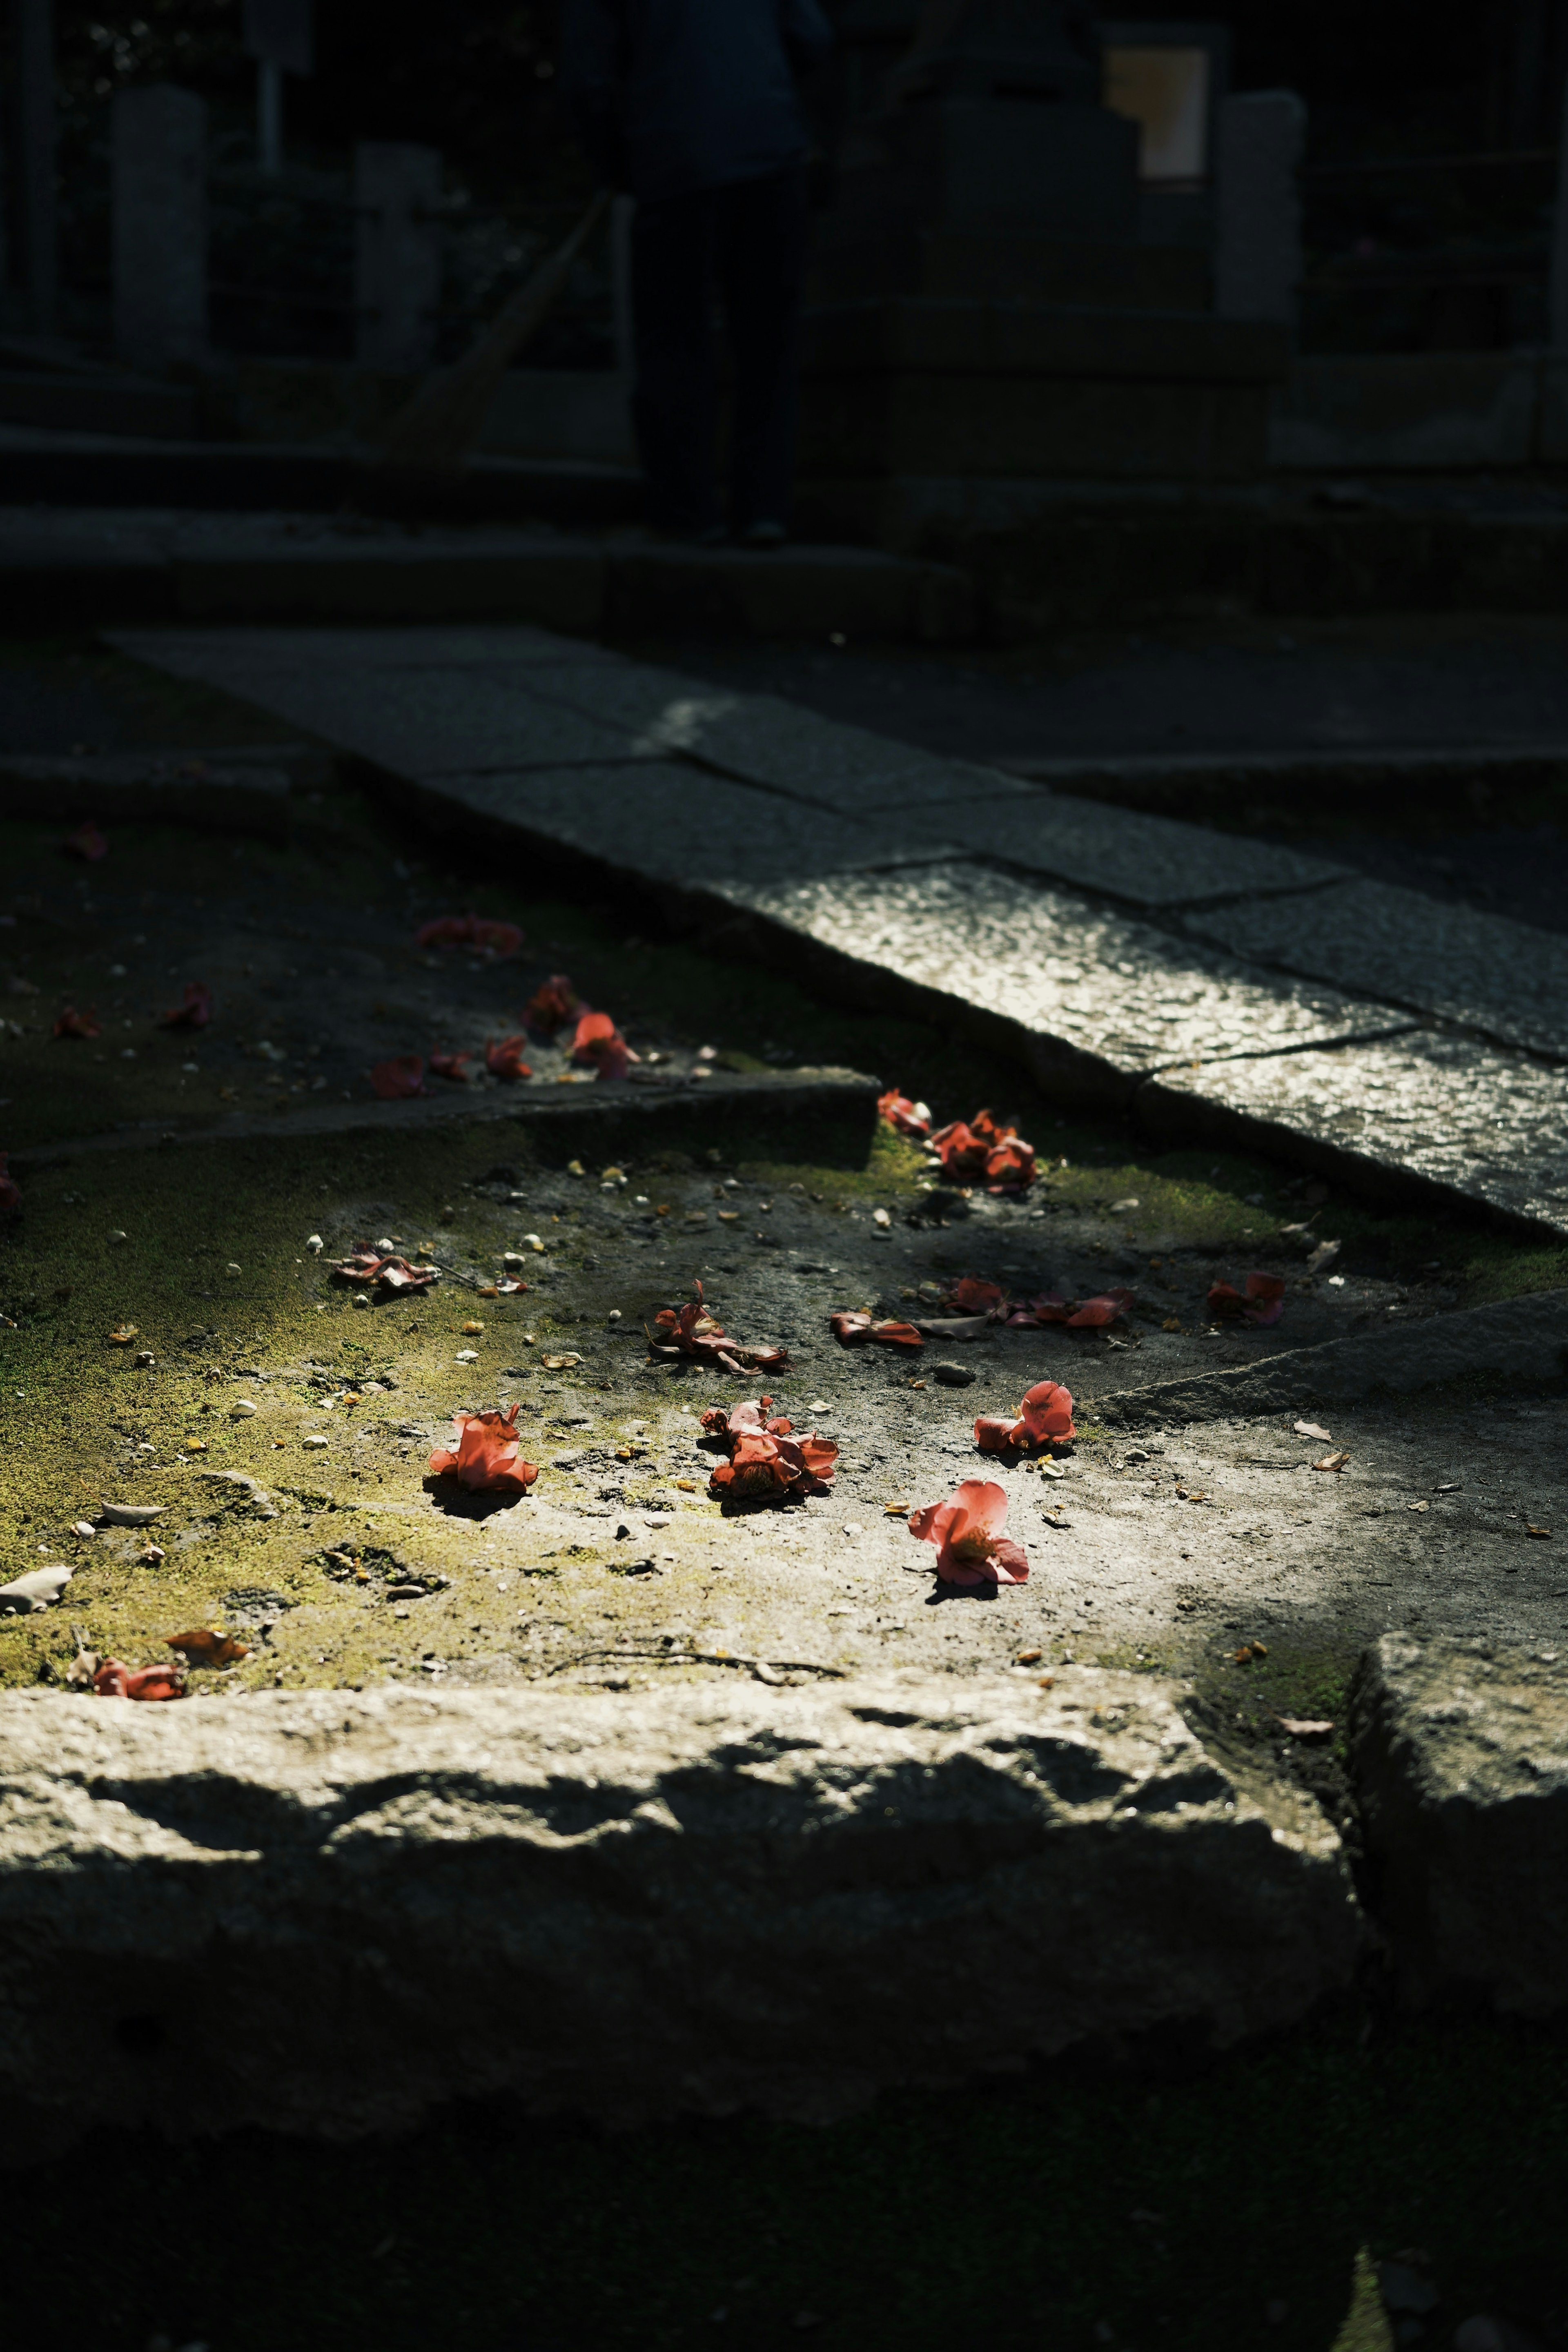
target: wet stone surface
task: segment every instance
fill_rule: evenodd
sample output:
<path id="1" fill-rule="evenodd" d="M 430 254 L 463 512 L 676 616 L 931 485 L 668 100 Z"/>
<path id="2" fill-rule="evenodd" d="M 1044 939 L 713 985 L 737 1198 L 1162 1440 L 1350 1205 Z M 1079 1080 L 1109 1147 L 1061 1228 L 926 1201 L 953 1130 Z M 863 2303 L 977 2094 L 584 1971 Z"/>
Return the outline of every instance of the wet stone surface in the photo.
<path id="1" fill-rule="evenodd" d="M 1450 1034 L 1426 1030 L 1401 1037 L 1257 1061 L 1211 1062 L 1197 1071 L 1173 1067 L 1144 1089 L 1140 1110 L 1157 1127 L 1165 1117 L 1189 1118 L 1195 1104 L 1273 1127 L 1283 1136 L 1304 1138 L 1372 1171 L 1415 1176 L 1559 1232 L 1568 1231 L 1568 1070 Z"/>
<path id="2" fill-rule="evenodd" d="M 1381 883 L 1357 881 L 1297 897 L 1258 899 L 1192 916 L 1187 926 L 1195 934 L 1235 953 L 1471 1027 L 1501 1043 L 1568 1060 L 1568 942 L 1532 928 Z"/>

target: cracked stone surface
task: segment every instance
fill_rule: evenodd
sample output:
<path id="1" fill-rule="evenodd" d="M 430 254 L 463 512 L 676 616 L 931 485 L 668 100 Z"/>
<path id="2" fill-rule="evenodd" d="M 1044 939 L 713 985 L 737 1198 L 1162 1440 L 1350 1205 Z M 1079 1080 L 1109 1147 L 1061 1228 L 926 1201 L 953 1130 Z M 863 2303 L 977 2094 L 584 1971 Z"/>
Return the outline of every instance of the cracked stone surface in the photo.
<path id="1" fill-rule="evenodd" d="M 1399 1024 L 1399 1016 L 1310 983 L 1269 980 L 1205 949 L 1190 947 L 1144 925 L 978 867 L 956 862 L 918 871 L 726 891 L 731 899 L 857 964 L 893 974 L 933 1001 L 974 1007 L 1021 1030 L 1037 1067 L 1048 1067 L 1053 1045 L 1121 1081 L 1181 1062 L 1300 1047 L 1345 1036 L 1374 1034 Z"/>
<path id="2" fill-rule="evenodd" d="M 1487 1997 L 1506 2011 L 1540 2018 L 1568 2009 L 1568 1666 L 1555 1639 L 1521 1647 L 1481 1633 L 1461 1641 L 1401 1632 L 1387 1635 L 1364 1662 L 1355 1699 L 1354 1744 L 1369 1849 L 1381 1877 L 1384 1914 L 1394 1938 L 1394 1962 L 1406 1997 L 1421 2003 Z"/>
<path id="3" fill-rule="evenodd" d="M 1380 1172 L 1394 1180 L 1420 1179 L 1437 1190 L 1470 1196 L 1508 1215 L 1568 1233 L 1568 1072 L 1459 1036 L 1426 1031 L 1258 1061 L 1206 1062 L 1198 1071 L 1173 1066 L 1142 1090 L 1139 1112 L 1155 1127 L 1178 1124 L 1199 1105 L 1215 1115 L 1215 1132 L 1238 1120 L 1285 1148 L 1305 1141 L 1317 1148 L 1324 1163 L 1374 1182 Z"/>
<path id="4" fill-rule="evenodd" d="M 1358 880 L 1299 897 L 1263 898 L 1193 915 L 1187 927 L 1195 934 L 1239 956 L 1315 978 L 1479 1031 L 1495 1041 L 1568 1060 L 1568 939 L 1386 884 Z"/>
<path id="5" fill-rule="evenodd" d="M 897 2084 L 942 2084 L 1104 2035 L 1178 2025 L 1212 2048 L 1289 2022 L 1351 1977 L 1362 1933 L 1337 1836 L 1315 1806 L 1282 1783 L 1238 1780 L 1198 1743 L 1167 1689 L 1131 1675 L 1076 1670 L 1051 1689 L 862 1683 L 835 1692 L 667 1691 L 629 1701 L 573 1693 L 269 1696 L 235 1706 L 85 1707 L 39 1693 L 0 1698 L 0 2133 L 12 2158 L 100 2122 L 199 2130 L 246 2124 L 343 2137 L 407 2121 L 437 2098 L 510 2092 L 535 2113 L 565 2105 L 617 2121 L 689 2109 L 826 2117 Z M 186 2064 L 149 2074 L 113 2031 L 128 2008 L 178 2015 Z"/>

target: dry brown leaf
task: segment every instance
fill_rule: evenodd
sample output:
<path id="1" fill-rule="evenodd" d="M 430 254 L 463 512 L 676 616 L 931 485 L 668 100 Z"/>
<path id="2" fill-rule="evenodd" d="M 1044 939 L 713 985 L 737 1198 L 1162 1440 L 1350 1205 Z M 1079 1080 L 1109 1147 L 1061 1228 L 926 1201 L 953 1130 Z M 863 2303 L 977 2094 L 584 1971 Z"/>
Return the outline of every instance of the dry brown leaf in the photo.
<path id="1" fill-rule="evenodd" d="M 1312 1465 L 1313 1470 L 1338 1473 L 1342 1472 L 1351 1457 L 1348 1451 L 1339 1451 Z"/>
<path id="2" fill-rule="evenodd" d="M 122 1325 L 107 1334 L 109 1343 L 117 1346 L 129 1346 L 139 1335 L 138 1327 L 132 1325 Z"/>
<path id="3" fill-rule="evenodd" d="M 542 1368 L 556 1370 L 573 1368 L 582 1362 L 580 1355 L 574 1353 L 546 1354 L 540 1359 Z"/>
<path id="4" fill-rule="evenodd" d="M 1015 1664 L 1026 1665 L 1038 1663 L 1044 1654 L 1039 1647 L 1023 1649 L 1016 1654 Z"/>
<path id="5" fill-rule="evenodd" d="M 1532 1524 L 1527 1523 L 1525 1531 L 1528 1537 L 1542 1539 L 1550 1539 L 1553 1531 L 1551 1528 Z"/>
<path id="6" fill-rule="evenodd" d="M 1327 1719 L 1309 1719 L 1280 1716 L 1278 1719 L 1282 1729 L 1291 1737 L 1300 1738 L 1319 1738 L 1328 1737 L 1334 1729 L 1333 1721 Z"/>
<path id="7" fill-rule="evenodd" d="M 1331 1433 L 1317 1423 L 1298 1420 L 1293 1425 L 1294 1433 L 1328 1444 L 1332 1444 Z"/>
<path id="8" fill-rule="evenodd" d="M 465 1322 L 461 1327 L 462 1334 L 468 1336 L 476 1336 L 481 1334 L 486 1327 L 481 1322 L 470 1320 Z"/>

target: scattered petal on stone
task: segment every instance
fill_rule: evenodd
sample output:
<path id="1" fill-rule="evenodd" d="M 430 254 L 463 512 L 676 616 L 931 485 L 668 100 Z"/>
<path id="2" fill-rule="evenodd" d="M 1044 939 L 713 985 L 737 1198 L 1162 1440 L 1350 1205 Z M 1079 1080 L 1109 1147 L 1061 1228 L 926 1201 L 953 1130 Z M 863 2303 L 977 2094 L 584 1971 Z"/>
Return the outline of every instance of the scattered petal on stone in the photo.
<path id="1" fill-rule="evenodd" d="M 971 1479 L 962 1482 L 949 1500 L 916 1510 L 908 1521 L 912 1535 L 938 1547 L 937 1573 L 940 1579 L 963 1586 L 989 1582 L 1020 1583 L 1027 1580 L 1028 1563 L 1025 1549 L 1001 1533 L 1008 1512 L 1005 1490 L 993 1482 Z"/>
<path id="2" fill-rule="evenodd" d="M 528 1039 L 521 1033 L 514 1033 L 497 1039 L 487 1039 L 485 1050 L 486 1067 L 491 1076 L 508 1082 L 515 1082 L 532 1076 L 531 1066 L 523 1057 Z"/>
<path id="3" fill-rule="evenodd" d="M 525 941 L 523 932 L 514 924 L 479 917 L 470 912 L 463 916 L 437 919 L 424 925 L 416 934 L 416 946 L 423 950 L 442 946 L 467 948 L 487 959 L 500 960 L 517 955 Z"/>
<path id="4" fill-rule="evenodd" d="M 765 1396 L 730 1408 L 711 1407 L 701 1416 L 704 1429 L 728 1443 L 731 1459 L 714 1468 L 710 1480 L 710 1490 L 719 1497 L 740 1501 L 777 1501 L 786 1495 L 820 1495 L 827 1492 L 837 1466 L 838 1447 L 813 1433 L 797 1439 L 788 1418 L 772 1415 L 772 1398 Z"/>
<path id="5" fill-rule="evenodd" d="M 595 1066 L 601 1080 L 621 1080 L 626 1076 L 628 1066 L 640 1058 L 626 1044 L 610 1015 L 599 1012 L 584 1013 L 575 1028 L 571 1053 L 574 1063 Z"/>
<path id="6" fill-rule="evenodd" d="M 406 1099 L 426 1095 L 425 1063 L 422 1055 L 408 1055 L 390 1058 L 375 1066 L 369 1074 L 373 1090 L 379 1098 L 389 1100 Z"/>
<path id="7" fill-rule="evenodd" d="M 863 1310 L 842 1310 L 830 1315 L 830 1327 L 835 1337 L 845 1346 L 855 1346 L 873 1341 L 912 1349 L 923 1348 L 924 1341 L 921 1333 L 912 1324 L 893 1320 L 879 1320 Z"/>
<path id="8" fill-rule="evenodd" d="M 432 1053 L 429 1057 L 429 1068 L 432 1075 L 455 1082 L 468 1082 L 468 1073 L 466 1066 L 473 1057 L 470 1053 L 462 1051 L 441 1051 Z"/>
<path id="9" fill-rule="evenodd" d="M 174 1664 L 160 1664 L 132 1671 L 118 1659 L 106 1659 L 93 1675 L 93 1687 L 97 1696 L 149 1701 L 177 1700 L 184 1696 L 184 1675 Z"/>
<path id="10" fill-rule="evenodd" d="M 189 1664 L 216 1667 L 227 1665 L 250 1654 L 249 1646 L 219 1631 L 198 1628 L 164 1637 L 166 1645 L 182 1652 Z"/>
<path id="11" fill-rule="evenodd" d="M 446 1446 L 434 1451 L 428 1459 L 432 1475 L 455 1477 L 468 1490 L 524 1494 L 538 1477 L 538 1466 L 522 1459 L 514 1424 L 519 1408 L 515 1403 L 504 1411 L 493 1410 L 478 1414 L 460 1412 L 455 1416 Z"/>
<path id="12" fill-rule="evenodd" d="M 210 990 L 201 982 L 185 982 L 181 1004 L 166 1013 L 162 1018 L 161 1025 L 169 1028 L 197 1028 L 211 1024 L 213 1011 L 213 999 Z"/>
<path id="13" fill-rule="evenodd" d="M 915 1139 L 929 1137 L 931 1115 L 926 1103 L 910 1100 L 895 1087 L 890 1088 L 880 1097 L 878 1105 L 879 1115 L 899 1132 Z"/>

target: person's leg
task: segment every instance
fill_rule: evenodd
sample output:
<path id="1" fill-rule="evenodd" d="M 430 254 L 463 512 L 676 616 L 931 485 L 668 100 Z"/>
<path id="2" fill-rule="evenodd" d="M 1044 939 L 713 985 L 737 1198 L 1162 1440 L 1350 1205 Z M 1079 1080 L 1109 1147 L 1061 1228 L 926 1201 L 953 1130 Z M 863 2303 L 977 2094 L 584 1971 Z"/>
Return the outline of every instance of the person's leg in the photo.
<path id="1" fill-rule="evenodd" d="M 695 533 L 716 530 L 723 520 L 715 472 L 717 401 L 713 321 L 716 206 L 713 193 L 705 191 L 637 205 L 630 234 L 634 357 L 633 419 L 647 480 L 649 519 L 660 529 Z"/>
<path id="2" fill-rule="evenodd" d="M 805 259 L 807 224 L 806 175 L 805 164 L 719 191 L 718 268 L 735 376 L 731 435 L 732 525 L 739 533 L 771 525 L 781 532 L 788 521 L 795 463 L 797 400 L 798 327 Z"/>

